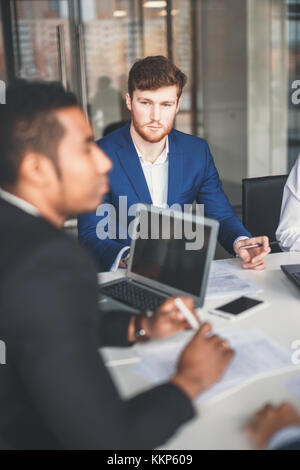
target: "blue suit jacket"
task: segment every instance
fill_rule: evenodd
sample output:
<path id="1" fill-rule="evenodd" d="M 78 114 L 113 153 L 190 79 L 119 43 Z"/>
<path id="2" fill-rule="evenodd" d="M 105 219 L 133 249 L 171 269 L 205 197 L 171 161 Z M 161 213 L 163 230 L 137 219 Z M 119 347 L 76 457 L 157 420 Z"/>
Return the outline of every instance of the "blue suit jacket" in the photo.
<path id="1" fill-rule="evenodd" d="M 168 207 L 176 203 L 181 205 L 190 204 L 195 200 L 199 203 L 204 205 L 205 216 L 216 219 L 220 222 L 219 241 L 228 252 L 233 253 L 233 242 L 239 236 L 251 237 L 235 214 L 227 198 L 222 189 L 222 185 L 207 143 L 203 139 L 186 134 L 173 129 L 169 135 Z M 96 212 L 85 214 L 78 218 L 79 241 L 91 251 L 98 262 L 105 270 L 109 270 L 120 250 L 131 242 L 127 232 L 128 225 L 134 217 L 128 217 L 128 221 L 119 216 L 119 196 L 127 196 L 127 203 L 128 207 L 139 202 L 152 204 L 151 198 L 140 162 L 130 134 L 130 123 L 106 136 L 97 142 L 111 159 L 114 165 L 110 175 L 110 192 L 102 202 L 112 204 L 116 210 L 116 239 L 99 239 L 97 233 L 108 220 L 113 221 L 114 214 L 108 215 L 104 210 L 107 206 L 98 206 L 103 215 Z"/>

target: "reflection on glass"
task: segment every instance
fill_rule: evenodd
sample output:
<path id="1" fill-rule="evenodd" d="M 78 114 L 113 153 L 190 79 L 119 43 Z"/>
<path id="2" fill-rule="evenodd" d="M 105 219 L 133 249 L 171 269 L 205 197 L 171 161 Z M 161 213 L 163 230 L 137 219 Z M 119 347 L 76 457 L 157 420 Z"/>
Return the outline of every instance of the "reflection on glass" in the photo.
<path id="1" fill-rule="evenodd" d="M 100 138 L 109 124 L 128 120 L 130 116 L 125 104 L 125 94 L 127 90 L 127 74 L 133 60 L 140 55 L 140 23 L 138 19 L 138 1 L 134 0 L 130 1 L 120 0 L 116 1 L 106 0 L 90 0 L 81 3 L 81 9 L 85 35 L 85 53 L 88 87 L 89 107 L 96 138 Z"/>
<path id="2" fill-rule="evenodd" d="M 288 13 L 287 17 L 288 27 L 289 65 L 289 75 L 288 79 L 289 91 L 288 129 L 288 170 L 291 169 L 296 159 L 300 153 L 300 104 L 293 103 L 292 99 L 292 95 L 295 90 L 291 87 L 296 80 L 300 80 L 300 0 L 294 0 L 292 1 L 288 1 Z"/>
<path id="3" fill-rule="evenodd" d="M 100 138 L 106 131 L 108 125 L 122 122 L 131 118 L 125 103 L 125 95 L 127 91 L 127 83 L 128 73 L 135 60 L 150 55 L 166 54 L 166 19 L 160 14 L 165 8 L 144 8 L 144 1 L 136 0 L 88 0 L 81 3 L 82 18 L 84 23 L 85 39 L 85 52 L 88 87 L 89 107 L 96 138 Z"/>
<path id="4" fill-rule="evenodd" d="M 137 238 L 135 244 L 134 255 L 131 268 L 132 272 L 162 283 L 171 287 L 185 291 L 197 296 L 199 295 L 207 261 L 209 243 L 211 235 L 211 228 L 198 223 L 196 229 L 196 224 L 192 224 L 193 233 L 201 231 L 202 235 L 202 248 L 195 250 L 188 250 L 185 245 L 191 241 L 190 236 L 186 237 L 185 224 L 182 220 L 160 214 L 153 228 L 153 220 L 151 214 L 142 212 L 140 222 L 146 228 L 145 237 Z M 169 228 L 168 235 L 164 234 L 163 229 L 164 226 Z M 158 232 L 155 237 L 153 231 Z"/>
<path id="5" fill-rule="evenodd" d="M 166 11 L 166 2 L 149 2 L 145 1 L 147 2 L 143 2 L 143 11 L 142 11 L 144 19 L 143 39 L 144 41 L 144 57 L 152 55 L 167 55 L 167 40 L 166 17 L 165 19 Z"/>
<path id="6" fill-rule="evenodd" d="M 16 57 L 20 53 L 18 76 L 26 79 L 59 80 L 58 61 L 57 25 L 63 24 L 65 32 L 66 44 L 68 77 L 70 74 L 70 45 L 68 40 L 69 34 L 67 0 L 17 0 L 16 4 L 17 8 L 17 24 L 15 24 L 15 37 L 19 44 L 15 44 L 15 49 Z"/>
<path id="7" fill-rule="evenodd" d="M 0 11 L 0 80 L 5 80 L 5 61 L 3 45 L 3 37 L 2 26 L 1 9 Z"/>
<path id="8" fill-rule="evenodd" d="M 176 120 L 176 129 L 190 133 L 196 128 L 195 133 L 205 137 L 209 142 L 222 179 L 230 183 L 233 193 L 238 195 L 231 200 L 237 207 L 240 202 L 240 190 L 241 178 L 247 176 L 261 176 L 281 171 L 286 162 L 285 152 L 288 148 L 287 169 L 291 167 L 300 150 L 300 105 L 292 102 L 292 83 L 300 78 L 300 0 L 253 0 L 249 2 L 236 0 L 171 0 L 172 36 L 171 40 L 174 62 L 188 75 L 188 82 L 183 92 L 180 111 Z M 84 24 L 85 60 L 87 79 L 89 109 L 96 136 L 100 138 L 109 125 L 123 122 L 130 118 L 124 98 L 126 92 L 128 72 L 135 60 L 150 55 L 167 55 L 167 2 L 141 0 L 35 0 L 16 0 L 17 17 L 14 25 L 17 75 L 29 79 L 59 80 L 59 59 L 56 27 L 60 24 L 64 25 L 68 83 L 72 85 L 71 59 L 78 55 L 78 50 L 71 50 L 69 38 L 69 4 L 81 5 L 81 20 Z M 3 49 L 2 26 L 0 17 L 0 79 L 5 78 L 5 65 Z M 192 76 L 195 69 L 200 74 L 198 79 Z M 194 106 L 198 95 L 198 107 Z"/>
<path id="9" fill-rule="evenodd" d="M 191 12 L 191 4 L 190 0 L 173 0 L 171 13 L 172 17 L 173 31 L 173 53 L 174 61 L 187 76 L 188 80 L 182 94 L 180 109 L 176 121 L 176 127 L 181 131 L 188 133 L 192 133 L 191 99 L 192 79 L 192 46 L 191 41 L 192 35 Z"/>
<path id="10" fill-rule="evenodd" d="M 98 79 L 98 86 L 96 92 L 91 101 L 91 106 L 92 120 L 95 134 L 101 136 L 105 131 L 109 125 L 123 120 L 122 112 L 123 104 L 123 95 L 113 86 L 112 81 L 109 76 L 103 76 Z"/>

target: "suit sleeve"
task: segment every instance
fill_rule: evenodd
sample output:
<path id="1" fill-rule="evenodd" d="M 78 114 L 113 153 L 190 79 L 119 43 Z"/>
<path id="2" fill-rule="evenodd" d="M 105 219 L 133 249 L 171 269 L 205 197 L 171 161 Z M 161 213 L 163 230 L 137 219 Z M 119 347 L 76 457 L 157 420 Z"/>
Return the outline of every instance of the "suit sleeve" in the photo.
<path id="1" fill-rule="evenodd" d="M 78 238 L 80 243 L 88 249 L 102 271 L 109 271 L 119 253 L 127 244 L 127 240 L 119 240 L 115 232 L 117 225 L 115 222 L 115 208 L 111 203 L 110 196 L 106 195 L 102 203 L 99 207 L 99 212 L 92 212 L 84 214 L 78 217 Z M 105 232 L 109 232 L 109 236 L 106 237 Z"/>
<path id="2" fill-rule="evenodd" d="M 300 425 L 290 425 L 282 428 L 275 432 L 269 441 L 266 449 L 273 450 L 300 450 Z"/>
<path id="3" fill-rule="evenodd" d="M 300 440 L 296 441 L 294 441 L 287 444 L 281 447 L 278 447 L 277 450 L 300 450 Z"/>
<path id="4" fill-rule="evenodd" d="M 162 444 L 184 423 L 193 417 L 194 411 L 190 401 L 179 388 L 170 384 L 158 386 L 127 401 L 121 399 L 99 354 L 97 332 L 98 326 L 97 284 L 91 280 L 89 271 L 85 270 L 84 259 L 78 260 L 74 251 L 69 249 L 67 242 L 65 246 L 50 245 L 32 256 L 24 266 L 20 266 L 15 274 L 6 279 L 3 302 L 3 324 L 11 361 L 18 374 L 27 394 L 45 425 L 54 435 L 65 449 L 150 449 Z"/>
<path id="5" fill-rule="evenodd" d="M 205 176 L 197 196 L 197 202 L 204 205 L 204 212 L 206 217 L 212 218 L 218 220 L 220 224 L 218 239 L 224 249 L 233 254 L 233 243 L 237 237 L 242 236 L 251 237 L 251 235 L 245 228 L 239 219 L 235 214 L 229 201 L 222 188 L 222 184 L 220 179 L 207 143 L 205 141 L 205 146 L 204 151 L 206 164 L 205 165 Z"/>
<path id="6" fill-rule="evenodd" d="M 130 346 L 131 344 L 128 340 L 128 334 L 129 322 L 131 318 L 131 314 L 124 312 L 110 311 L 105 312 L 99 312 L 99 324 L 97 329 L 98 333 L 98 344 L 100 347 L 109 346 Z"/>

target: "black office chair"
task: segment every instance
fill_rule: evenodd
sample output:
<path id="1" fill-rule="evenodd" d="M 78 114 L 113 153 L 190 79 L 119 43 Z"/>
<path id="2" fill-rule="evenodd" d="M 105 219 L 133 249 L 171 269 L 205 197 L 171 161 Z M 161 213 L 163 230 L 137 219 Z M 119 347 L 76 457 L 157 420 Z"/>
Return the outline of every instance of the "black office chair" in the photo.
<path id="1" fill-rule="evenodd" d="M 242 180 L 242 189 L 243 223 L 246 228 L 253 236 L 267 235 L 271 243 L 276 241 L 275 233 L 278 226 L 279 222 L 283 191 L 288 175 L 279 175 L 277 176 L 272 176 L 252 178 L 247 178 Z M 281 252 L 280 246 L 276 243 L 271 246 L 273 252 Z"/>
<path id="2" fill-rule="evenodd" d="M 111 123 L 104 128 L 103 133 L 103 137 L 120 128 L 124 126 L 128 121 L 124 120 L 120 121 L 119 121 Z"/>

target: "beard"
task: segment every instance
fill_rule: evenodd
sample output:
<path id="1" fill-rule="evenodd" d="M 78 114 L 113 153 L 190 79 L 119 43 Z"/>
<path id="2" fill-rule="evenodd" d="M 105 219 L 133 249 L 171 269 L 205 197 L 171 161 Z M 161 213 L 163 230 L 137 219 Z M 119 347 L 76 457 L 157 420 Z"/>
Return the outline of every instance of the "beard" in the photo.
<path id="1" fill-rule="evenodd" d="M 135 130 L 146 142 L 155 143 L 159 142 L 165 138 L 171 131 L 175 120 L 175 115 L 173 120 L 168 127 L 163 126 L 159 123 L 155 122 L 151 122 L 141 126 L 135 120 L 134 116 L 132 116 L 132 123 Z M 150 129 L 147 127 L 152 125 L 155 126 L 160 126 L 160 129 L 154 132 Z"/>

